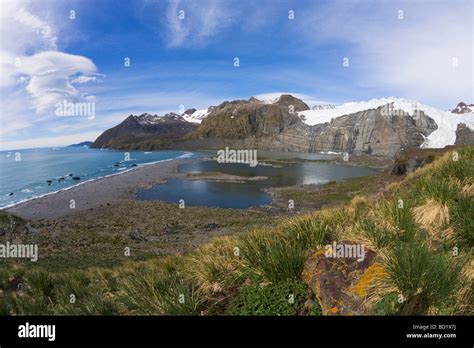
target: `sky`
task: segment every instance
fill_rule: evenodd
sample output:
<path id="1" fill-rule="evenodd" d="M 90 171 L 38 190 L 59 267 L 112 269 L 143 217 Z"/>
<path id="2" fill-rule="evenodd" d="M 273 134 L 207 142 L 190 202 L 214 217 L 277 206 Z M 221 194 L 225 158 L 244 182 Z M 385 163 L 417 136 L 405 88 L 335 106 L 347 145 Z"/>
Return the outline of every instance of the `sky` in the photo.
<path id="1" fill-rule="evenodd" d="M 454 108 L 459 101 L 474 102 L 473 81 L 473 0 L 418 1 L 376 0 L 345 1 L 339 0 L 170 0 L 82 0 L 0 1 L 0 146 L 2 150 L 66 145 L 96 138 L 101 132 L 119 123 L 130 114 L 178 112 L 188 108 L 203 109 L 226 100 L 247 99 L 252 96 L 267 98 L 288 92 L 302 98 L 310 104 L 335 104 L 392 96 L 411 99 L 445 110 Z M 68 115 L 62 108 L 70 105 L 87 106 Z"/>

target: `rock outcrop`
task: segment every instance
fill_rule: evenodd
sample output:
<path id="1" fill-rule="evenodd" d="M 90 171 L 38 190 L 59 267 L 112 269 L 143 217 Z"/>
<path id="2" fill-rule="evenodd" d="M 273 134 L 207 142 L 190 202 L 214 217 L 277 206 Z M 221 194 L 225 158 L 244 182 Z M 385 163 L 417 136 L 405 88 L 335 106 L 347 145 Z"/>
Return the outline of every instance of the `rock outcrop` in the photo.
<path id="1" fill-rule="evenodd" d="M 456 108 L 455 108 L 452 110 L 451 111 L 452 113 L 461 114 L 467 113 L 474 112 L 474 104 L 469 104 L 469 105 L 463 102 L 461 102 L 457 104 Z"/>
<path id="2" fill-rule="evenodd" d="M 386 272 L 377 260 L 376 253 L 369 249 L 365 248 L 365 256 L 363 260 L 359 262 L 356 258 L 342 257 L 328 257 L 326 254 L 326 249 L 322 248 L 312 253 L 305 263 L 302 276 L 304 281 L 314 292 L 320 304 L 323 315 L 364 315 L 363 302 L 370 286 Z M 351 245 L 351 242 L 340 242 L 339 245 Z"/>
<path id="3" fill-rule="evenodd" d="M 192 135 L 193 139 L 208 140 L 216 142 L 223 140 L 228 144 L 240 147 L 254 148 L 279 151 L 300 151 L 305 152 L 309 151 L 309 136 L 311 132 L 311 127 L 303 123 L 295 113 L 302 108 L 307 107 L 293 97 L 289 98 L 283 96 L 275 103 L 264 103 L 254 98 L 248 101 L 242 100 L 222 103 L 214 108 Z"/>
<path id="4" fill-rule="evenodd" d="M 392 156 L 402 149 L 412 147 L 418 147 L 424 142 L 424 138 L 437 129 L 436 122 L 419 110 L 416 116 L 411 116 L 401 110 L 393 110 L 388 114 L 383 106 L 376 109 L 367 110 L 335 118 L 322 129 L 316 133 L 312 150 L 318 150 L 357 153 L 363 153 L 387 156 Z"/>
<path id="5" fill-rule="evenodd" d="M 466 124 L 462 123 L 461 123 L 457 125 L 456 134 L 456 138 L 455 145 L 463 146 L 472 145 L 474 144 L 474 130 L 470 129 Z"/>

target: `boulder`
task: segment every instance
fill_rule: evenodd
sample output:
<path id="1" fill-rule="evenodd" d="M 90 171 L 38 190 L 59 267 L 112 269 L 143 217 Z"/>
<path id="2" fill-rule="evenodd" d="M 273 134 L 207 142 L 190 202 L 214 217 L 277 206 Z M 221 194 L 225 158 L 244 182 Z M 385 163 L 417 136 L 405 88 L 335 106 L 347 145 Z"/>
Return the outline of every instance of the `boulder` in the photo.
<path id="1" fill-rule="evenodd" d="M 457 125 L 456 134 L 456 138 L 455 145 L 464 146 L 470 145 L 474 144 L 474 130 L 471 130 L 466 124 L 462 123 L 461 123 Z"/>
<path id="2" fill-rule="evenodd" d="M 314 292 L 319 301 L 323 315 L 364 315 L 363 303 L 369 286 L 377 279 L 385 273 L 383 268 L 379 261 L 376 253 L 365 247 L 365 256 L 363 260 L 359 262 L 357 258 L 341 257 L 332 257 L 326 256 L 326 248 L 322 248 L 313 252 L 309 257 L 305 263 L 302 276 L 304 281 Z M 350 245 L 354 243 L 346 241 L 337 243 L 340 245 Z"/>

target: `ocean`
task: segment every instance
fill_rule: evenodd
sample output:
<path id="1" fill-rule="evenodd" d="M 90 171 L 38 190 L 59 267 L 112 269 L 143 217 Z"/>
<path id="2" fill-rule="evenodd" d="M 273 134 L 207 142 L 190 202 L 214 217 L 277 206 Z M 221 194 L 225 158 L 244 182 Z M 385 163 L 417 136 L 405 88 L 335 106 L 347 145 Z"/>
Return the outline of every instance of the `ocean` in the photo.
<path id="1" fill-rule="evenodd" d="M 100 149 L 94 149 L 86 147 L 60 147 L 58 148 L 48 148 L 6 151 L 0 151 L 0 208 L 5 208 L 30 199 L 73 187 L 84 182 L 106 176 L 115 175 L 148 164 L 168 160 L 201 157 L 198 153 L 186 151 L 158 151 L 154 152 L 136 151 L 120 151 Z"/>

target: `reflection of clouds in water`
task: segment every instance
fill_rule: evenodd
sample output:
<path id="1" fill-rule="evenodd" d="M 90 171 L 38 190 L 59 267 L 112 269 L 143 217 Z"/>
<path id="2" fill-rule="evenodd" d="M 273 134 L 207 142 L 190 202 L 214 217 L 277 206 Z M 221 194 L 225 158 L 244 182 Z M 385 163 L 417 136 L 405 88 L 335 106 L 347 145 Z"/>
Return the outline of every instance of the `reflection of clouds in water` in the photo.
<path id="1" fill-rule="evenodd" d="M 330 181 L 330 180 L 323 179 L 316 177 L 309 177 L 309 176 L 304 178 L 302 184 L 305 185 L 315 184 L 317 185 L 326 183 Z"/>
<path id="2" fill-rule="evenodd" d="M 308 163 L 288 164 L 278 168 L 265 166 L 251 167 L 244 164 L 220 164 L 214 161 L 206 161 L 202 162 L 193 162 L 180 166 L 180 173 L 203 172 L 218 172 L 237 175 L 260 176 L 266 176 L 269 180 L 248 181 L 243 183 L 227 182 L 217 182 L 201 180 L 196 181 L 192 180 L 173 179 L 164 184 L 157 185 L 150 189 L 143 191 L 138 195 L 139 199 L 175 202 L 183 198 L 187 205 L 192 205 L 229 208 L 242 208 L 271 203 L 271 198 L 261 189 L 269 187 L 277 187 L 298 185 L 323 184 L 331 181 L 373 174 L 378 171 L 370 168 L 322 163 Z"/>
<path id="3" fill-rule="evenodd" d="M 208 191 L 208 182 L 204 181 L 200 181 L 186 180 L 187 181 L 183 181 L 185 190 L 186 189 L 191 189 L 198 192 L 204 192 Z"/>

